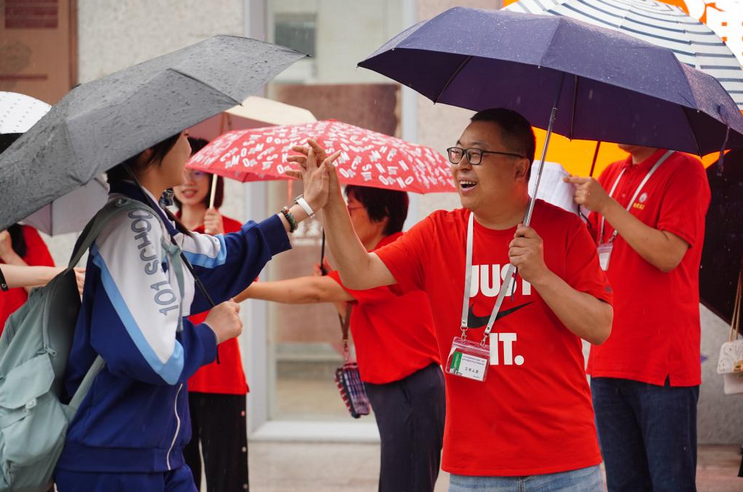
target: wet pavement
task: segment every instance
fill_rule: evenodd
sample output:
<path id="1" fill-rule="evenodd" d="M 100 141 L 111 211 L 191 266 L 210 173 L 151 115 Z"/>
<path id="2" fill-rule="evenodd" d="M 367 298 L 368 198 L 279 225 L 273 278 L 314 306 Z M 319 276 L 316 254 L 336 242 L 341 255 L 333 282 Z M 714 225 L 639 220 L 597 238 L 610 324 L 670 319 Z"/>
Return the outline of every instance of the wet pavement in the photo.
<path id="1" fill-rule="evenodd" d="M 379 444 L 296 443 L 262 442 L 251 442 L 250 447 L 250 480 L 252 492 L 373 492 L 377 490 Z M 699 448 L 697 483 L 699 492 L 743 492 L 743 478 L 736 477 L 740 461 L 739 447 L 730 445 L 704 445 Z M 435 492 L 446 492 L 448 484 L 448 475 L 442 471 Z"/>

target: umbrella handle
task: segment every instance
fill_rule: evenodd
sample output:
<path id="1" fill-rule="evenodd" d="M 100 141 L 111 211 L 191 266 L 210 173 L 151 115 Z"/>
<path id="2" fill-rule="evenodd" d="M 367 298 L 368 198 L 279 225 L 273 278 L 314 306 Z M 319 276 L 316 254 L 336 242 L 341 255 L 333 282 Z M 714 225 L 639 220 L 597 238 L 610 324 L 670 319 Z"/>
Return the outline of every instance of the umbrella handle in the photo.
<path id="1" fill-rule="evenodd" d="M 597 143 L 595 149 L 589 174 L 589 177 L 593 177 L 594 172 L 596 163 L 597 161 L 597 156 L 598 156 L 601 143 L 601 141 L 597 141 Z"/>
<path id="2" fill-rule="evenodd" d="M 216 190 L 218 179 L 216 174 L 212 174 L 211 186 L 210 195 L 210 199 L 209 208 L 214 208 Z"/>
<path id="3" fill-rule="evenodd" d="M 325 258 L 325 251 L 326 237 L 324 229 L 323 228 L 322 235 L 321 250 L 320 269 L 323 276 L 327 275 L 328 272 L 325 268 L 324 262 Z"/>
<path id="4" fill-rule="evenodd" d="M 553 124 L 556 117 L 557 110 L 565 80 L 566 74 L 563 72 L 557 93 L 553 105 L 550 116 L 547 132 L 542 151 L 537 172 L 537 177 L 535 186 L 533 199 L 530 201 L 527 212 L 524 219 L 524 225 L 528 227 L 531 221 L 531 219 L 538 192 L 547 151 L 553 128 Z M 508 281 L 507 279 L 506 289 L 510 287 L 510 276 Z"/>

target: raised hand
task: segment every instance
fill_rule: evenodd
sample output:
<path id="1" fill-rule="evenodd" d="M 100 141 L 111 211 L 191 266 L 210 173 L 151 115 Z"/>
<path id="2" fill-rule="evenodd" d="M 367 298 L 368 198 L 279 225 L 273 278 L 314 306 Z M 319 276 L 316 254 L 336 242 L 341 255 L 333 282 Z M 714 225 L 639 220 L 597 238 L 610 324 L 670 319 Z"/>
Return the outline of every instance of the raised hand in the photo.
<path id="1" fill-rule="evenodd" d="M 327 203 L 330 180 L 330 170 L 334 170 L 333 163 L 340 154 L 340 150 L 328 156 L 323 148 L 313 140 L 308 140 L 308 146 L 296 146 L 291 149 L 300 154 L 288 157 L 288 161 L 298 164 L 300 170 L 292 170 L 284 172 L 288 176 L 303 180 L 304 186 L 304 197 L 315 212 L 320 209 Z"/>

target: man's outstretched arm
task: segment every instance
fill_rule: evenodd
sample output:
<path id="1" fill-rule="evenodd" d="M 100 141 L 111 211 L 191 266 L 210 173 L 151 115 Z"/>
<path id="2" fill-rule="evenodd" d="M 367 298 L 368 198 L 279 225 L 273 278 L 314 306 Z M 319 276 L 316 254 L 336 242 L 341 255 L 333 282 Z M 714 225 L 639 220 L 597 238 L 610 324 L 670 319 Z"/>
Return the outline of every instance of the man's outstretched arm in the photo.
<path id="1" fill-rule="evenodd" d="M 324 149 L 312 140 L 308 140 L 310 147 L 297 147 L 293 149 L 304 155 L 289 157 L 290 161 L 298 163 L 302 170 L 289 175 L 297 176 L 305 172 L 307 160 L 313 159 L 328 167 L 330 192 L 328 200 L 323 210 L 323 217 L 327 242 L 342 282 L 348 288 L 354 290 L 364 290 L 397 283 L 395 278 L 386 266 L 376 254 L 367 252 L 354 231 L 341 190 L 336 170 L 331 161 L 327 159 Z"/>

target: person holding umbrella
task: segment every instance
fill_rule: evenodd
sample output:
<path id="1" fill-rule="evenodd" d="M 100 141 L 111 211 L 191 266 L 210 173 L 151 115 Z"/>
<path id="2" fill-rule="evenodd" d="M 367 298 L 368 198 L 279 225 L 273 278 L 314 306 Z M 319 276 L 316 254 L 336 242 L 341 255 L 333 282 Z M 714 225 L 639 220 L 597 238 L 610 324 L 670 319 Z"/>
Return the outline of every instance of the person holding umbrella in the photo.
<path id="1" fill-rule="evenodd" d="M 589 222 L 604 269 L 615 290 L 615 313 L 612 336 L 606 344 L 591 349 L 588 365 L 599 436 L 610 491 L 663 490 L 683 492 L 696 490 L 696 412 L 701 380 L 700 350 L 699 271 L 704 239 L 705 217 L 712 197 L 706 174 L 700 160 L 680 152 L 632 145 L 620 145 L 630 156 L 607 167 L 599 178 L 569 177 L 564 180 L 577 185 L 574 201 L 590 210 Z"/>
<path id="2" fill-rule="evenodd" d="M 214 492 L 244 489 L 248 484 L 247 422 L 246 394 L 248 389 L 237 339 L 232 338 L 218 346 L 218 360 L 200 368 L 188 381 L 188 395 L 192 434 L 191 440 L 184 449 L 184 457 L 194 476 L 194 481 L 197 487 L 201 485 L 202 454 L 208 492 Z M 238 232 L 242 226 L 240 222 L 220 214 L 218 210 L 222 205 L 224 194 L 223 178 L 203 172 L 186 169 L 184 173 L 184 183 L 174 188 L 174 201 L 178 211 L 177 216 L 190 231 L 215 235 Z M 189 137 L 192 155 L 202 149 L 208 141 Z M 208 312 L 192 315 L 189 319 L 196 326 L 207 318 Z"/>
<path id="3" fill-rule="evenodd" d="M 251 282 L 271 257 L 291 247 L 286 233 L 296 230 L 296 224 L 324 205 L 328 191 L 328 172 L 316 168 L 313 161 L 305 178 L 305 198 L 258 224 L 248 221 L 238 232 L 217 237 L 190 232 L 156 202 L 166 189 L 183 184 L 183 171 L 191 149 L 183 131 L 131 157 L 108 172 L 112 200 L 138 200 L 151 207 L 152 213 L 143 210 L 122 214 L 108 224 L 90 249 L 82 304 L 65 377 L 67 395 L 73 395 L 98 354 L 106 361 L 68 428 L 65 444 L 54 474 L 59 492 L 132 490 L 153 491 L 197 491 L 192 475 L 183 458 L 183 447 L 191 438 L 186 383 L 198 368 L 215 360 L 218 345 L 240 334 L 239 305 L 229 300 Z M 220 304 L 212 309 L 204 322 L 195 326 L 182 316 L 208 309 L 207 290 Z M 178 253 L 175 244 L 191 263 L 195 275 L 172 260 Z M 194 282 L 200 280 L 206 290 L 195 290 Z"/>
<path id="4" fill-rule="evenodd" d="M 418 290 L 398 297 L 388 286 L 365 290 L 355 290 L 344 286 L 337 272 L 333 271 L 326 276 L 310 276 L 271 282 L 254 283 L 234 299 L 238 302 L 249 298 L 294 304 L 325 302 L 334 302 L 342 316 L 348 316 L 348 306 L 352 306 L 350 328 L 355 342 L 360 374 L 373 409 L 381 439 L 381 460 L 378 491 L 383 492 L 432 492 L 439 472 L 445 415 L 445 400 L 444 385 L 429 303 L 424 293 Z M 348 185 L 345 190 L 348 201 L 348 212 L 355 232 L 367 251 L 374 251 L 403 237 L 402 228 L 407 215 L 408 199 L 407 193 L 395 190 Z"/>
<path id="5" fill-rule="evenodd" d="M 330 171 L 331 191 L 324 213 L 329 245 L 345 287 L 362 290 L 392 284 L 400 293 L 421 290 L 428 296 L 434 317 L 437 340 L 446 376 L 447 409 L 442 468 L 450 473 L 450 491 L 499 490 L 603 491 L 599 451 L 589 390 L 585 374 L 580 338 L 599 345 L 611 334 L 612 293 L 589 235 L 578 217 L 537 199 L 531 228 L 520 225 L 529 207 L 528 180 L 534 153 L 534 135 L 528 120 L 512 110 L 492 109 L 477 113 L 454 147 L 447 150 L 463 208 L 451 212 L 437 211 L 412 228 L 399 240 L 372 253 L 366 251 L 354 232 L 332 167 Z M 301 162 L 310 169 L 325 154 L 314 141 Z M 512 288 L 502 288 L 501 274 L 509 263 L 519 268 Z"/>

